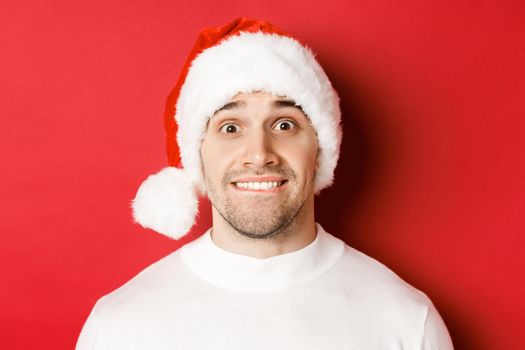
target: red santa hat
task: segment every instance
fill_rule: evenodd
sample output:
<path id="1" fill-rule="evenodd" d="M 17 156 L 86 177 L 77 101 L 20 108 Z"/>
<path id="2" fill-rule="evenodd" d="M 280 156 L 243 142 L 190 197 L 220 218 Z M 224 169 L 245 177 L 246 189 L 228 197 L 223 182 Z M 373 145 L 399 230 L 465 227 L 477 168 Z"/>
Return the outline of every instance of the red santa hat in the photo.
<path id="1" fill-rule="evenodd" d="M 316 174 L 314 189 L 317 194 L 333 182 L 333 174 L 337 163 L 342 135 L 340 123 L 341 115 L 338 95 L 311 50 L 298 41 L 266 21 L 241 17 L 223 26 L 202 29 L 184 65 L 179 78 L 167 101 L 164 118 L 167 138 L 168 167 L 149 177 L 142 183 L 132 203 L 134 221 L 144 226 L 175 239 L 185 235 L 194 224 L 198 206 L 198 192 L 205 194 L 204 180 L 201 170 L 200 148 L 207 121 L 213 114 L 239 92 L 263 91 L 292 99 L 301 106 L 316 131 L 319 144 L 319 167 Z"/>

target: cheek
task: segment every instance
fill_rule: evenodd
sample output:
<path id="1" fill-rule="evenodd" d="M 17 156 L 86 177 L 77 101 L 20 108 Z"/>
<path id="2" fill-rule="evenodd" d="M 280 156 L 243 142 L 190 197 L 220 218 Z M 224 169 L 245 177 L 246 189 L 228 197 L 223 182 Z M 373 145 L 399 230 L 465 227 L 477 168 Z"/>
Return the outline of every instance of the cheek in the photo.
<path id="1" fill-rule="evenodd" d="M 298 177 L 306 178 L 306 181 L 311 181 L 307 178 L 312 178 L 315 174 L 315 170 L 317 163 L 317 140 L 315 136 L 307 135 L 307 136 L 299 138 L 285 144 L 282 144 L 282 153 Z"/>
<path id="2" fill-rule="evenodd" d="M 213 170 L 217 168 L 217 165 L 214 163 L 218 161 L 218 156 L 213 145 L 211 145 L 209 141 L 205 140 L 201 143 L 201 148 L 200 152 L 201 156 L 202 169 L 206 178 L 213 177 Z"/>
<path id="3" fill-rule="evenodd" d="M 202 167 L 205 177 L 212 182 L 217 182 L 221 181 L 228 166 L 233 150 L 229 150 L 225 145 L 212 139 L 210 140 L 204 139 L 201 145 L 201 155 Z"/>

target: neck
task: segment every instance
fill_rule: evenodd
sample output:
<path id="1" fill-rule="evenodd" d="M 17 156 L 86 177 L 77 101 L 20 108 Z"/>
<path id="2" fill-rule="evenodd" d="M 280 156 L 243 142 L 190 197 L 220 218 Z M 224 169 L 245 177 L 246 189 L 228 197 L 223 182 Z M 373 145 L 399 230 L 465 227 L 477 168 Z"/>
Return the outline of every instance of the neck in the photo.
<path id="1" fill-rule="evenodd" d="M 310 196 L 292 221 L 276 235 L 269 238 L 251 238 L 241 234 L 230 225 L 219 213 L 212 205 L 212 215 L 213 225 L 211 233 L 212 240 L 218 247 L 231 252 L 260 259 L 265 259 L 274 256 L 289 253 L 304 248 L 315 240 L 316 236 L 316 228 L 314 216 L 314 205 L 313 196 Z"/>

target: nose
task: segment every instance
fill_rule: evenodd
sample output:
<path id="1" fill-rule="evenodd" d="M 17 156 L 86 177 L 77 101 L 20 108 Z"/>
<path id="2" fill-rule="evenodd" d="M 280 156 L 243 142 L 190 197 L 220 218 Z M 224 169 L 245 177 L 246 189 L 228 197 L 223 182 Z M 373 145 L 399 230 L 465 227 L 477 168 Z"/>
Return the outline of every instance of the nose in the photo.
<path id="1" fill-rule="evenodd" d="M 244 167 L 252 168 L 256 169 L 259 168 L 276 166 L 279 162 L 279 158 L 275 151 L 275 146 L 271 136 L 268 132 L 262 128 L 253 130 L 247 135 L 246 135 L 243 155 L 241 160 Z"/>

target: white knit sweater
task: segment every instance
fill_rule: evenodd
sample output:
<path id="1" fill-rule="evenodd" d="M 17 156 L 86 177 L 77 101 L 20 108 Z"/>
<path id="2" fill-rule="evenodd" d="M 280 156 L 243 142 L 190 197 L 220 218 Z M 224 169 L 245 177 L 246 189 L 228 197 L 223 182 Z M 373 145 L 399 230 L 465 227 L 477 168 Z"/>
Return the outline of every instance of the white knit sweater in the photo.
<path id="1" fill-rule="evenodd" d="M 148 267 L 121 287 L 98 300 L 84 326 L 77 343 L 77 350 L 101 349 L 257 349 L 431 349 L 448 350 L 453 348 L 448 332 L 440 316 L 427 296 L 409 285 L 382 264 L 350 247 L 317 225 L 317 236 L 313 242 L 300 250 L 264 259 L 258 259 L 229 252 L 215 245 L 208 230 L 204 235 Z"/>

